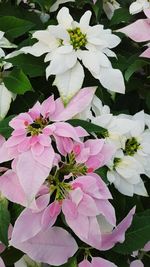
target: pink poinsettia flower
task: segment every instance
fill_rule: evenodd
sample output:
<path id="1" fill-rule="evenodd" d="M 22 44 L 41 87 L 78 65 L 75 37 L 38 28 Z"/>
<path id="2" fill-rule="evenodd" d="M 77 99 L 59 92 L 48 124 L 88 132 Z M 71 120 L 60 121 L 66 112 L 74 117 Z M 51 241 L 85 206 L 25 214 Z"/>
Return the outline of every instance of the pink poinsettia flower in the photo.
<path id="1" fill-rule="evenodd" d="M 75 155 L 76 162 L 79 163 L 84 163 L 88 168 L 88 172 L 92 172 L 97 169 L 103 166 L 108 163 L 114 153 L 114 147 L 108 144 L 105 144 L 105 140 L 103 139 L 93 139 L 95 140 L 90 139 L 83 143 L 75 143 L 73 147 L 73 151 Z"/>
<path id="2" fill-rule="evenodd" d="M 31 150 L 34 158 L 38 161 L 42 158 L 47 158 L 47 154 L 51 154 L 51 165 L 53 161 L 55 156 L 51 144 L 51 140 L 50 136 L 54 136 L 55 139 L 58 146 L 58 150 L 60 150 L 60 145 L 61 141 L 65 145 L 70 143 L 70 151 L 72 148 L 72 144 L 70 139 L 80 142 L 79 136 L 80 137 L 87 135 L 87 132 L 80 127 L 73 127 L 69 124 L 65 122 L 59 122 L 70 119 L 85 108 L 85 106 L 88 106 L 92 99 L 96 88 L 88 88 L 84 88 L 70 101 L 69 105 L 65 108 L 60 98 L 55 101 L 52 95 L 41 104 L 38 101 L 28 112 L 20 114 L 10 121 L 10 126 L 14 129 L 10 138 L 1 146 L 0 153 L 0 162 L 11 160 L 20 154 L 25 152 Z M 51 124 L 52 120 L 55 123 Z"/>
<path id="3" fill-rule="evenodd" d="M 62 210 L 65 216 L 65 219 L 70 228 L 74 231 L 77 236 L 86 243 L 98 249 L 102 250 L 106 250 L 111 248 L 118 242 L 123 242 L 125 238 L 125 232 L 131 224 L 135 209 L 131 210 L 127 217 L 115 228 L 116 222 L 115 212 L 113 207 L 108 200 L 112 197 L 107 187 L 104 182 L 100 179 L 98 175 L 94 174 L 90 174 L 90 175 L 78 177 L 72 184 L 73 190 L 70 192 L 69 197 L 62 201 Z"/>
<path id="4" fill-rule="evenodd" d="M 71 246 L 68 253 L 68 247 L 63 249 L 61 242 L 64 242 L 61 240 L 62 228 L 61 230 L 53 226 L 57 218 L 61 211 L 64 213 L 65 219 L 68 225 L 80 239 L 98 249 L 106 250 L 109 249 L 115 245 L 115 243 L 124 241 L 125 232 L 131 224 L 133 215 L 136 210 L 131 210 L 125 219 L 113 230 L 112 230 L 116 223 L 115 211 L 107 199 L 112 197 L 107 187 L 101 179 L 96 175 L 94 174 L 90 175 L 77 177 L 75 181 L 69 183 L 68 191 L 65 192 L 64 182 L 63 187 L 62 195 L 65 199 L 57 200 L 49 204 L 50 195 L 47 193 L 37 198 L 39 210 L 26 208 L 21 214 L 15 223 L 11 241 L 11 245 L 21 250 L 29 255 L 32 259 L 55 265 L 64 263 L 64 257 L 62 261 L 62 251 L 66 261 L 68 259 L 71 247 L 75 251 L 75 244 L 71 237 Z M 52 246 L 52 253 L 53 251 L 53 245 L 56 248 L 60 246 L 60 257 L 57 259 L 52 256 L 51 252 L 45 254 L 45 246 L 49 245 L 50 251 Z M 29 225 L 27 229 L 26 226 L 27 221 Z M 26 232 L 22 230 L 26 227 Z M 53 237 L 55 231 L 56 238 Z M 58 237 L 57 234 L 57 229 L 58 231 Z"/>
<path id="5" fill-rule="evenodd" d="M 128 37 L 137 42 L 145 42 L 150 41 L 150 10 L 148 9 L 147 8 L 144 12 L 147 17 L 146 19 L 140 19 L 129 25 L 125 27 L 118 30 L 118 31 L 123 33 L 127 35 Z M 148 49 L 147 49 L 139 56 L 144 57 L 150 58 L 150 48 L 148 43 Z"/>
<path id="6" fill-rule="evenodd" d="M 78 266 L 79 267 L 117 267 L 116 265 L 109 261 L 99 257 L 93 257 L 91 262 L 90 262 L 87 260 L 86 259 L 81 262 Z"/>

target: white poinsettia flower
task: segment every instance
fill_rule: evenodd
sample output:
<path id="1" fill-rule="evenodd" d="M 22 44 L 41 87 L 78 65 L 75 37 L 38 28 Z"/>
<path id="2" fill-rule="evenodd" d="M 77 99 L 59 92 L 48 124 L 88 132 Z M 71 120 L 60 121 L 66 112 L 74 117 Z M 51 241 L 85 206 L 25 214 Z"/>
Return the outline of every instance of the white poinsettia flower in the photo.
<path id="1" fill-rule="evenodd" d="M 118 150 L 114 158 L 110 164 L 109 165 L 109 170 L 107 173 L 107 178 L 109 182 L 114 184 L 115 188 L 121 193 L 128 196 L 132 196 L 135 194 L 143 196 L 148 196 L 146 189 L 140 175 L 144 173 L 144 170 L 141 164 L 135 160 L 132 156 L 124 155 L 123 151 L 119 150 Z"/>
<path id="2" fill-rule="evenodd" d="M 27 255 L 24 255 L 21 259 L 14 264 L 15 267 L 42 267 L 42 264 L 40 263 L 38 263 L 29 258 Z"/>
<path id="3" fill-rule="evenodd" d="M 103 0 L 103 7 L 104 11 L 106 14 L 109 20 L 110 19 L 113 17 L 114 13 L 115 10 L 120 8 L 120 4 L 115 0 Z"/>
<path id="4" fill-rule="evenodd" d="M 56 11 L 59 7 L 60 4 L 63 4 L 69 2 L 75 2 L 75 0 L 58 0 L 51 6 L 50 11 L 51 12 L 52 12 Z"/>
<path id="5" fill-rule="evenodd" d="M 130 14 L 131 14 L 133 15 L 145 10 L 146 9 L 150 8 L 150 1 L 148 0 L 137 0 L 131 4 L 129 8 L 129 10 Z"/>
<path id="6" fill-rule="evenodd" d="M 33 34 L 33 38 L 35 38 L 39 41 L 30 47 L 25 47 L 20 50 L 25 53 L 29 53 L 35 56 L 40 56 L 46 53 L 45 62 L 50 62 L 46 70 L 47 79 L 51 75 L 55 75 L 55 79 L 54 84 L 57 86 L 63 101 L 67 103 L 77 92 L 82 86 L 84 78 L 84 69 L 81 63 L 88 69 L 95 78 L 99 80 L 102 85 L 107 89 L 117 92 L 124 93 L 125 89 L 124 80 L 121 71 L 117 69 L 113 69 L 111 63 L 108 58 L 108 56 L 116 56 L 114 52 L 110 51 L 120 43 L 120 38 L 112 33 L 108 28 L 106 31 L 102 25 L 89 26 L 92 13 L 88 11 L 82 16 L 79 23 L 73 20 L 69 12 L 68 8 L 63 7 L 59 12 L 57 16 L 58 25 L 50 25 L 46 30 L 38 31 Z"/>

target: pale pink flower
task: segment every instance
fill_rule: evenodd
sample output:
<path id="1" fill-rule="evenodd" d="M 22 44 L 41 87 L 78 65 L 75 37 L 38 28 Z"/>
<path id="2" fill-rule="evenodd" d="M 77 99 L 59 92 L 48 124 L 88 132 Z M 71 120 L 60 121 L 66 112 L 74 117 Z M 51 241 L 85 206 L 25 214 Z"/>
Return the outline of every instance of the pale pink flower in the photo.
<path id="1" fill-rule="evenodd" d="M 87 132 L 80 127 L 73 127 L 69 124 L 65 122 L 58 122 L 67 120 L 71 118 L 84 109 L 84 107 L 88 105 L 92 99 L 95 91 L 95 87 L 93 88 L 84 88 L 70 101 L 69 105 L 65 108 L 60 98 L 56 100 L 52 96 L 47 99 L 41 104 L 37 102 L 32 109 L 25 113 L 20 114 L 10 121 L 10 126 L 14 129 L 11 136 L 2 146 L 0 150 L 0 162 L 8 161 L 29 150 L 31 150 L 34 159 L 41 162 L 50 168 L 50 163 L 52 168 L 55 155 L 53 149 L 51 145 L 51 135 L 55 138 L 59 151 L 61 152 L 61 143 L 64 143 L 64 146 L 69 143 L 69 150 L 72 150 L 73 145 L 70 139 L 80 142 L 79 136 L 80 137 L 87 135 Z M 46 161 L 48 154 L 51 155 L 51 163 Z M 54 124 L 49 124 L 53 121 L 57 121 Z M 42 158 L 44 162 L 41 161 L 41 156 Z"/>
<path id="2" fill-rule="evenodd" d="M 81 262 L 78 266 L 79 267 L 117 267 L 116 265 L 109 261 L 99 257 L 93 257 L 91 263 L 87 260 L 86 259 Z"/>
<path id="3" fill-rule="evenodd" d="M 86 243 L 96 248 L 101 250 L 105 250 L 109 249 L 113 247 L 115 243 L 119 242 L 123 242 L 125 238 L 125 232 L 131 224 L 133 215 L 135 213 L 135 209 L 131 210 L 127 217 L 113 230 L 116 224 L 115 212 L 113 207 L 108 200 L 108 199 L 112 197 L 105 183 L 101 180 L 99 176 L 95 174 L 91 174 L 86 176 L 81 176 L 71 183 L 73 190 L 69 194 L 68 198 L 64 199 L 62 202 L 62 210 L 65 216 L 66 221 L 69 226 L 75 233 L 78 237 Z"/>

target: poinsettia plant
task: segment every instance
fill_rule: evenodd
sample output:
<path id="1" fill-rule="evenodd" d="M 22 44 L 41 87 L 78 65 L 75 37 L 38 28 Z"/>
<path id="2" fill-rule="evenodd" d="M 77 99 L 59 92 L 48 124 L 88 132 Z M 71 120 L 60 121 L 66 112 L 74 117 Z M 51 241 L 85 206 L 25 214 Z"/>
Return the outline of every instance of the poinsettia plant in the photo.
<path id="1" fill-rule="evenodd" d="M 150 32 L 150 0 L 64 0 L 0 0 L 0 7 L 0 267 L 52 267 L 56 266 L 67 267 L 150 267 L 150 212 L 149 205 L 150 183 Z"/>

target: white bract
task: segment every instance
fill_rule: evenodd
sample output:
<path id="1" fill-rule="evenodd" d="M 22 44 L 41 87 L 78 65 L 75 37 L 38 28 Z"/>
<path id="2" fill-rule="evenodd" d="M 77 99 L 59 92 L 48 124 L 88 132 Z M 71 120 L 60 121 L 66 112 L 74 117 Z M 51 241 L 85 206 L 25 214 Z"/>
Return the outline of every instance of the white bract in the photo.
<path id="1" fill-rule="evenodd" d="M 133 15 L 145 10 L 146 9 L 150 8 L 150 1 L 148 0 L 137 0 L 131 4 L 129 10 L 132 15 Z"/>
<path id="2" fill-rule="evenodd" d="M 145 188 L 144 184 L 140 176 L 141 174 L 145 174 L 150 178 L 150 130 L 146 127 L 150 127 L 150 116 L 142 111 L 135 114 L 134 116 L 122 114 L 115 116 L 111 114 L 108 106 L 103 106 L 102 102 L 98 97 L 94 96 L 93 100 L 90 106 L 83 112 L 78 115 L 78 119 L 84 119 L 89 120 L 93 123 L 102 127 L 108 130 L 108 133 L 105 137 L 105 142 L 114 146 L 114 155 L 113 160 L 109 162 L 108 167 L 109 169 L 108 174 L 108 178 L 109 182 L 114 184 L 114 185 L 121 193 L 132 197 L 134 193 L 140 195 L 147 196 L 147 192 Z"/>
<path id="3" fill-rule="evenodd" d="M 12 65 L 12 64 L 5 62 L 5 58 L 8 56 L 5 57 L 5 53 L 3 49 L 1 48 L 16 48 L 16 45 L 13 44 L 8 41 L 4 36 L 4 32 L 0 31 L 0 59 L 2 59 L 2 61 L 0 63 L 0 120 L 4 118 L 6 115 L 10 107 L 11 102 L 14 97 L 15 97 L 14 94 L 9 91 L 5 86 L 3 82 L 3 76 L 5 72 L 5 70 L 9 69 Z"/>
<path id="4" fill-rule="evenodd" d="M 114 184 L 114 185 L 118 191 L 119 191 L 123 194 L 128 196 L 132 196 L 135 194 L 144 196 L 148 196 L 147 193 L 146 189 L 140 175 L 144 173 L 144 170 L 141 164 L 140 164 L 131 156 L 125 155 L 122 150 L 118 150 L 114 158 L 110 164 L 109 165 L 109 170 L 107 173 L 107 177 L 109 182 Z"/>
<path id="5" fill-rule="evenodd" d="M 109 20 L 110 19 L 113 17 L 114 13 L 115 10 L 120 8 L 120 5 L 117 1 L 113 0 L 103 0 L 103 7 L 104 11 L 106 14 Z"/>
<path id="6" fill-rule="evenodd" d="M 86 67 L 95 78 L 98 79 L 105 88 L 117 92 L 124 93 L 125 89 L 124 80 L 121 71 L 117 69 L 113 69 L 110 61 L 107 56 L 114 57 L 115 53 L 110 50 L 120 44 L 120 38 L 112 33 L 109 29 L 105 30 L 103 25 L 90 26 L 89 23 L 92 15 L 91 11 L 87 11 L 81 18 L 79 23 L 73 20 L 69 12 L 68 8 L 63 7 L 59 12 L 57 16 L 58 25 L 50 25 L 46 30 L 36 31 L 32 36 L 39 41 L 30 47 L 25 47 L 20 50 L 25 53 L 29 53 L 35 56 L 40 56 L 46 53 L 45 62 L 51 62 L 46 69 L 46 75 L 47 79 L 51 75 L 55 75 L 54 85 L 57 86 L 64 103 L 67 103 L 77 92 L 82 86 L 84 78 L 84 69 L 82 64 Z"/>

